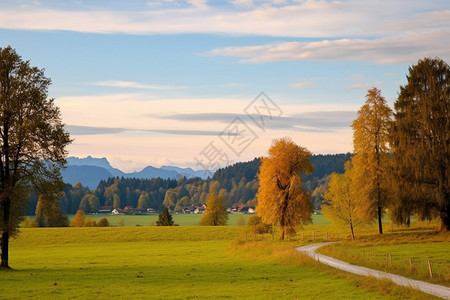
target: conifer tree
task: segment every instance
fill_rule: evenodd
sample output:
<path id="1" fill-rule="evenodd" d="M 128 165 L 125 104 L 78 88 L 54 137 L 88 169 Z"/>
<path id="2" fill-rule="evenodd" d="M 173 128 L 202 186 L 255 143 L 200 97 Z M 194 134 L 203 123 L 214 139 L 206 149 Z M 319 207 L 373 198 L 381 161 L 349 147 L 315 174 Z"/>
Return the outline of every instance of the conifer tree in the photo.
<path id="1" fill-rule="evenodd" d="M 367 212 L 369 218 L 376 218 L 378 221 L 379 233 L 383 234 L 382 221 L 383 212 L 387 205 L 389 183 L 388 182 L 388 174 L 390 161 L 388 144 L 389 140 L 389 128 L 391 120 L 392 112 L 388 106 L 385 99 L 376 87 L 368 91 L 365 104 L 359 109 L 357 119 L 352 123 L 354 150 L 355 154 L 352 159 L 354 170 L 354 183 L 358 196 L 361 200 L 360 205 L 364 207 L 363 211 Z"/>
<path id="2" fill-rule="evenodd" d="M 269 150 L 269 156 L 262 159 L 258 177 L 260 185 L 257 194 L 258 204 L 256 208 L 256 214 L 261 217 L 264 223 L 273 225 L 280 224 L 280 239 L 284 240 L 287 236 L 295 234 L 297 226 L 302 223 L 305 224 L 311 222 L 313 209 L 310 195 L 301 189 L 301 180 L 300 173 L 308 174 L 314 170 L 309 158 L 312 154 L 305 148 L 298 146 L 288 138 L 276 139 Z"/>
<path id="3" fill-rule="evenodd" d="M 400 93 L 397 100 L 394 104 L 395 111 L 391 144 L 394 161 L 394 170 L 401 193 L 397 200 L 402 202 L 397 206 L 405 208 L 399 210 L 397 217 L 402 221 L 409 216 L 408 212 L 416 211 L 421 218 L 431 218 L 435 211 L 441 218 L 441 230 L 446 231 L 450 229 L 450 80 L 450 67 L 442 60 L 438 58 L 426 58 L 418 61 L 417 65 L 410 67 L 407 79 L 408 83 L 400 88 Z"/>
<path id="4" fill-rule="evenodd" d="M 157 226 L 173 226 L 174 222 L 171 216 L 167 207 L 166 206 L 161 214 L 159 214 L 158 220 L 156 223 Z"/>

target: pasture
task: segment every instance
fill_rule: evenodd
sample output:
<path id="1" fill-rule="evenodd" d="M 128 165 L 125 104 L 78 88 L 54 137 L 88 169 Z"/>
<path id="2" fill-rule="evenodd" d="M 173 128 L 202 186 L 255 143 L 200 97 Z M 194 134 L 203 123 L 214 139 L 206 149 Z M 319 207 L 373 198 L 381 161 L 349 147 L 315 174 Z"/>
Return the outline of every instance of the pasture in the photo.
<path id="1" fill-rule="evenodd" d="M 402 299 L 406 297 L 414 299 L 426 299 L 430 297 L 409 289 L 397 287 L 391 283 L 357 277 L 327 268 L 294 251 L 295 246 L 302 245 L 299 240 L 287 242 L 271 241 L 268 235 L 264 241 L 243 241 L 243 226 L 206 227 L 196 226 L 156 227 L 131 227 L 90 228 L 24 228 L 18 238 L 12 241 L 10 263 L 14 270 L 0 272 L 0 287 L 2 299 L 154 299 L 216 299 L 221 298 L 250 299 Z"/>
<path id="2" fill-rule="evenodd" d="M 94 219 L 97 223 L 101 218 L 107 218 L 112 226 L 154 226 L 158 218 L 158 214 L 142 215 L 122 215 L 100 214 L 87 214 L 86 217 Z M 173 214 L 172 216 L 175 223 L 181 226 L 194 226 L 199 225 L 202 214 Z M 251 214 L 229 214 L 229 219 L 227 225 L 232 226 L 237 225 L 240 218 L 243 218 L 246 223 Z M 329 224 L 324 215 L 313 215 L 313 223 L 317 225 L 324 225 Z M 71 221 L 74 217 L 74 215 L 67 215 Z"/>

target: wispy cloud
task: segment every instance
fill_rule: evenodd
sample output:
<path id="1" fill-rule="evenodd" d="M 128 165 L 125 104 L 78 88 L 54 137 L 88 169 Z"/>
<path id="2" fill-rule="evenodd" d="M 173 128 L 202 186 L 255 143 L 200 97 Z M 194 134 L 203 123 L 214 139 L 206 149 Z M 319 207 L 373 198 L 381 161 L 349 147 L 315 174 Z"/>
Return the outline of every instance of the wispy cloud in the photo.
<path id="1" fill-rule="evenodd" d="M 144 84 L 136 82 L 126 81 L 111 80 L 109 81 L 101 81 L 89 83 L 91 85 L 99 86 L 112 87 L 122 88 L 141 89 L 163 90 L 182 89 L 187 87 L 182 86 L 164 85 L 152 85 Z"/>
<path id="2" fill-rule="evenodd" d="M 141 7 L 123 9 L 123 7 L 107 8 L 93 4 L 89 8 L 81 6 L 67 7 L 60 5 L 56 7 L 48 3 L 20 9 L 13 4 L 0 4 L 0 27 L 11 29 L 50 30 L 66 30 L 84 32 L 107 33 L 151 34 L 196 33 L 210 33 L 300 37 L 377 36 L 381 34 L 429 29 L 444 28 L 448 25 L 450 12 L 446 1 L 434 1 L 430 2 L 402 0 L 379 2 L 368 0 L 328 1 L 313 0 L 303 1 L 262 1 L 240 0 L 231 1 L 231 5 L 214 5 L 214 1 L 196 0 L 186 1 L 152 1 L 153 5 L 145 5 Z M 396 19 L 391 21 L 395 13 Z"/>
<path id="3" fill-rule="evenodd" d="M 274 130 L 288 130 L 310 132 L 331 132 L 338 129 L 349 127 L 356 116 L 356 111 L 313 111 L 286 116 L 274 117 L 267 121 L 267 128 Z M 149 115 L 149 117 L 156 118 L 174 120 L 188 122 L 211 122 L 228 123 L 234 120 L 234 118 L 239 117 L 250 125 L 253 123 L 246 114 L 216 113 L 194 113 L 192 114 L 177 114 L 159 115 Z M 262 117 L 267 118 L 267 116 L 263 116 Z"/>
<path id="4" fill-rule="evenodd" d="M 445 59 L 450 57 L 447 49 L 450 49 L 450 29 L 434 32 L 434 31 L 418 34 L 413 34 L 373 39 L 349 39 L 327 40 L 315 42 L 284 42 L 253 46 L 229 47 L 214 49 L 207 53 L 213 56 L 226 56 L 239 57 L 241 63 L 263 63 L 280 61 L 299 60 L 344 60 L 373 61 L 380 64 L 403 63 L 409 63 L 417 61 L 418 58 L 426 56 L 439 56 Z M 430 48 L 429 45 L 435 45 Z"/>
<path id="5" fill-rule="evenodd" d="M 91 126 L 67 125 L 64 127 L 73 135 L 77 136 L 82 135 L 107 135 L 124 133 L 129 132 L 153 133 L 168 134 L 172 135 L 193 136 L 216 136 L 220 134 L 220 131 L 204 130 L 189 130 L 167 129 L 144 129 L 122 128 L 105 127 Z"/>

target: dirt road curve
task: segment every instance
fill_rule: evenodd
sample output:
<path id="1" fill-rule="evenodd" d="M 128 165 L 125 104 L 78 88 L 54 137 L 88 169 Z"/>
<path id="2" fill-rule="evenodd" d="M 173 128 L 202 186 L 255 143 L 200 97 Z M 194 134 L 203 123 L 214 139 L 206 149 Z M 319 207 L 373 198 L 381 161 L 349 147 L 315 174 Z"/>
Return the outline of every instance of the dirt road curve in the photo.
<path id="1" fill-rule="evenodd" d="M 314 259 L 322 263 L 341 270 L 355 274 L 365 276 L 372 276 L 378 278 L 384 278 L 392 280 L 396 284 L 417 289 L 429 294 L 445 299 L 450 299 L 450 288 L 417 280 L 410 279 L 405 277 L 371 269 L 350 264 L 315 252 L 320 247 L 333 243 L 334 242 L 327 242 L 325 243 L 319 243 L 296 248 L 297 251 L 308 255 Z"/>

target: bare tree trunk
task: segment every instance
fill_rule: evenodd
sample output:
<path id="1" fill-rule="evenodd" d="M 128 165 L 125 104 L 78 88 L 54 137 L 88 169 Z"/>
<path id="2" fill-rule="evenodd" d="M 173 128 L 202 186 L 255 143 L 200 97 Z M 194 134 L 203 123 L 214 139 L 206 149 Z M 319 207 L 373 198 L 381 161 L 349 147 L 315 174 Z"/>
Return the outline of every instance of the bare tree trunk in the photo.
<path id="1" fill-rule="evenodd" d="M 382 234 L 383 234 L 382 223 L 382 209 L 379 205 L 378 210 L 378 217 L 379 233 Z"/>
<path id="2" fill-rule="evenodd" d="M 441 225 L 441 232 L 446 232 L 450 230 L 450 216 L 448 210 L 449 209 L 441 209 L 440 213 Z"/>
<path id="3" fill-rule="evenodd" d="M 2 233 L 1 244 L 1 261 L 0 268 L 5 268 L 10 269 L 9 264 L 9 240 L 10 236 L 9 231 L 9 226 L 10 212 L 11 202 L 9 198 L 6 198 L 3 202 L 4 224 L 4 232 Z"/>

